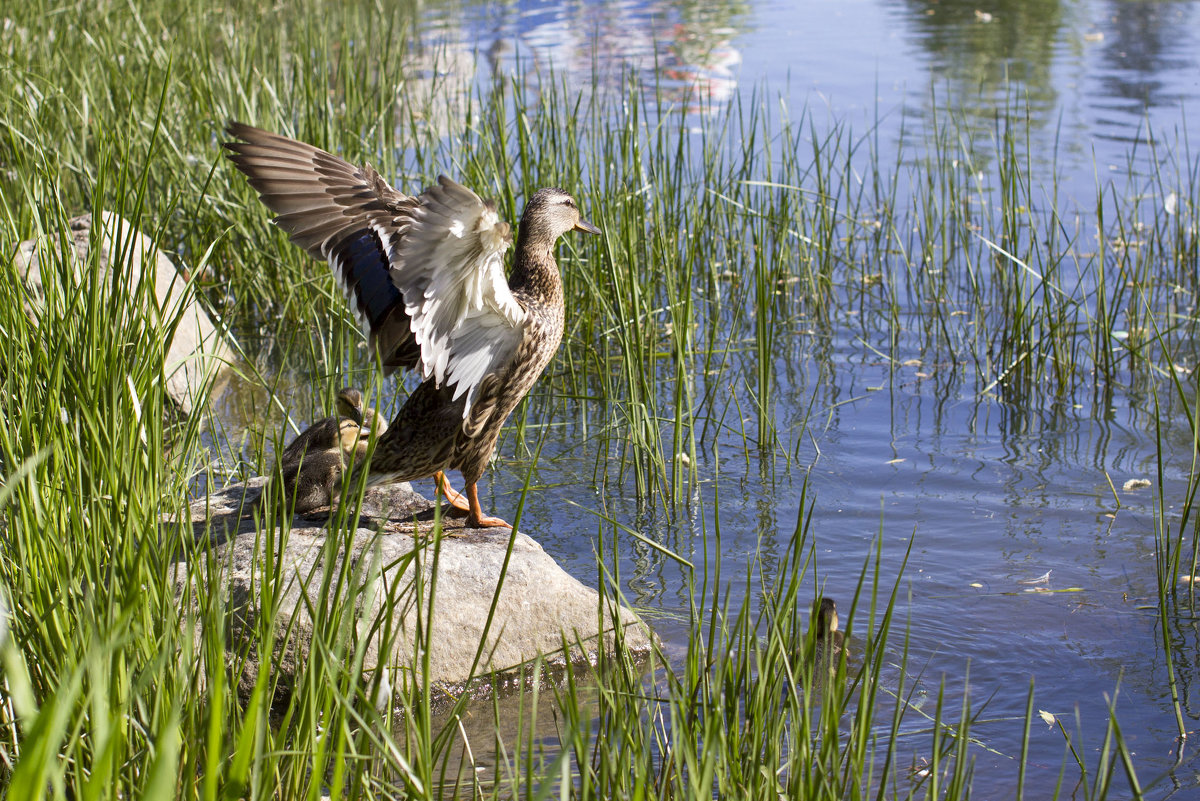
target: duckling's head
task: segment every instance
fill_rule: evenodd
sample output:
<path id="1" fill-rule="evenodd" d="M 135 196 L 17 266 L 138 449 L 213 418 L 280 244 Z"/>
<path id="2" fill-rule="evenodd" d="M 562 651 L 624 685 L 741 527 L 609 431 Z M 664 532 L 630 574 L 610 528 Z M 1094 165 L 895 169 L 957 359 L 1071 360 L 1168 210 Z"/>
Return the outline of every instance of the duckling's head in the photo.
<path id="1" fill-rule="evenodd" d="M 812 608 L 812 625 L 815 629 L 817 639 L 822 640 L 828 638 L 834 633 L 838 631 L 839 619 L 835 600 L 828 597 L 820 597 L 814 601 Z"/>
<path id="2" fill-rule="evenodd" d="M 360 448 L 364 454 L 367 445 L 366 437 L 360 424 L 345 416 L 339 423 L 338 436 L 338 444 L 344 457 L 354 459 Z"/>
<path id="3" fill-rule="evenodd" d="M 566 232 L 573 230 L 594 234 L 601 234 L 600 229 L 583 219 L 575 200 L 563 190 L 558 188 L 542 188 L 535 193 L 526 206 L 522 217 L 520 233 L 522 237 L 548 240 L 551 244 Z"/>
<path id="4" fill-rule="evenodd" d="M 338 416 L 352 420 L 360 428 L 363 424 L 363 406 L 361 393 L 357 389 L 349 388 L 344 388 L 338 392 L 336 405 Z"/>

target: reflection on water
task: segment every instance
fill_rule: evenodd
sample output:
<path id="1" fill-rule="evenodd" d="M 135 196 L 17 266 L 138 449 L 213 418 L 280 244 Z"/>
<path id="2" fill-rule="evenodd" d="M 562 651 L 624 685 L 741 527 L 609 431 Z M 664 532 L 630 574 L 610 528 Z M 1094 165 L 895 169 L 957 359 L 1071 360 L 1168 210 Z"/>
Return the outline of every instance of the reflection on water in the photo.
<path id="1" fill-rule="evenodd" d="M 434 52 L 443 47 L 452 52 L 476 52 L 486 57 L 487 73 L 477 69 L 478 65 L 462 62 L 459 85 L 490 85 L 493 79 L 520 73 L 531 87 L 552 75 L 582 91 L 622 90 L 629 75 L 637 75 L 648 91 L 658 91 L 670 102 L 691 113 L 714 113 L 734 95 L 741 54 L 735 43 L 740 21 L 749 8 L 745 2 L 689 3 L 627 2 L 564 4 L 522 2 L 483 9 L 464 9 L 451 4 L 435 9 L 423 23 L 420 33 L 421 49 Z"/>
<path id="2" fill-rule="evenodd" d="M 928 121 L 936 109 L 948 109 L 970 129 L 989 132 L 1017 100 L 1028 108 L 1028 122 L 1046 141 L 1090 159 L 1092 137 L 1132 142 L 1148 121 L 1158 130 L 1175 124 L 1180 103 L 1195 102 L 1197 61 L 1194 31 L 1200 24 L 1195 2 L 1042 2 L 1038 0 L 996 0 L 984 7 L 970 0 L 822 0 L 797 6 L 783 0 L 707 3 L 622 1 L 569 4 L 526 2 L 484 7 L 438 4 L 422 19 L 415 43 L 414 84 L 401 88 L 401 102 L 428 103 L 437 133 L 454 133 L 463 122 L 461 94 L 518 72 L 533 86 L 552 75 L 585 92 L 621 88 L 631 73 L 648 92 L 658 92 L 683 112 L 712 114 L 722 109 L 743 84 L 789 95 L 793 108 L 828 104 L 831 119 L 844 119 L 850 110 L 885 116 L 885 128 L 896 130 L 895 108 Z M 918 127 L 910 132 L 916 143 L 925 133 Z M 1191 27 L 1193 36 L 1172 35 Z"/>
<path id="3" fill-rule="evenodd" d="M 962 110 L 964 119 L 988 127 L 1014 96 L 1028 103 L 1032 123 L 1037 126 L 1053 126 L 1060 91 L 1053 75 L 1060 47 L 1068 45 L 1062 33 L 1076 28 L 1068 14 L 1079 5 L 1052 1 L 1002 0 L 986 4 L 986 10 L 971 0 L 948 0 L 944 2 L 923 2 L 919 0 L 904 0 L 896 4 L 904 8 L 908 23 L 904 36 L 921 52 L 929 87 L 949 93 L 950 108 Z"/>
<path id="4" fill-rule="evenodd" d="M 1101 56 L 1098 102 L 1112 102 L 1111 110 L 1123 117 L 1140 117 L 1146 108 L 1176 108 L 1181 101 L 1180 86 L 1173 78 L 1178 74 L 1195 73 L 1198 58 L 1193 39 L 1179 35 L 1180 31 L 1193 30 L 1200 20 L 1195 3 L 1151 2 L 1108 2 L 1101 6 L 1105 19 L 1103 39 L 1098 48 Z M 1189 92 L 1195 97 L 1196 83 L 1193 79 Z"/>
<path id="5" fill-rule="evenodd" d="M 1196 96 L 1196 82 L 1187 78 L 1197 67 L 1194 38 L 1175 35 L 1182 27 L 1197 23 L 1195 3 L 1143 2 L 1074 3 L 1011 0 L 988 3 L 984 12 L 979 3 L 954 0 L 933 3 L 905 0 L 894 4 L 906 9 L 906 38 L 919 53 L 929 87 L 949 91 L 952 107 L 962 108 L 986 127 L 1013 96 L 1029 103 L 1032 124 L 1059 134 L 1064 117 L 1068 125 L 1063 143 L 1072 147 L 1074 135 L 1087 141 L 1096 136 L 1134 142 L 1147 110 L 1167 109 L 1171 120 L 1183 99 Z"/>

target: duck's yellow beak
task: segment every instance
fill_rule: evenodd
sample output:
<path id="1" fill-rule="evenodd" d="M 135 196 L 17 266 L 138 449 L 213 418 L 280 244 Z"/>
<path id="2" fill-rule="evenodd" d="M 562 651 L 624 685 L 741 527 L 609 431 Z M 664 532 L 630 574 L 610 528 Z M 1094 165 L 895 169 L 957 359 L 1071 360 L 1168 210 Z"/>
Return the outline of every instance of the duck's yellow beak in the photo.
<path id="1" fill-rule="evenodd" d="M 602 233 L 599 228 L 587 221 L 581 218 L 574 227 L 573 230 L 584 232 L 596 235 L 600 235 Z"/>

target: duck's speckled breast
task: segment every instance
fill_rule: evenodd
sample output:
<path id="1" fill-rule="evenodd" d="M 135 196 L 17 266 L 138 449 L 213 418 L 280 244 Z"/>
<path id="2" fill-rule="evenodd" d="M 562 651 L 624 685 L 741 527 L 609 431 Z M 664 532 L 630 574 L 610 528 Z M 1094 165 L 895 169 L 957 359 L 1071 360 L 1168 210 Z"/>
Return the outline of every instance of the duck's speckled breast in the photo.
<path id="1" fill-rule="evenodd" d="M 526 331 L 511 364 L 509 373 L 501 378 L 502 394 L 514 396 L 511 403 L 501 402 L 505 418 L 532 387 L 545 368 L 554 357 L 561 342 L 564 326 L 564 309 L 562 303 L 547 303 L 543 298 L 527 296 L 519 291 L 513 294 L 525 309 L 528 315 Z"/>

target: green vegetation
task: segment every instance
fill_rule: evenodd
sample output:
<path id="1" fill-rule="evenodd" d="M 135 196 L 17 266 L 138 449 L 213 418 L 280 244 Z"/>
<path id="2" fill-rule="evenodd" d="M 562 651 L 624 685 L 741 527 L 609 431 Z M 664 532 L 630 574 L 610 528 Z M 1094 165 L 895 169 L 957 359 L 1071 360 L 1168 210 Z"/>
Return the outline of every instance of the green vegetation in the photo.
<path id="1" fill-rule="evenodd" d="M 767 90 L 697 124 L 634 84 L 582 97 L 541 76 L 520 75 L 478 91 L 441 78 L 414 80 L 424 55 L 404 48 L 413 19 L 370 3 L 48 4 L 34 0 L 6 10 L 0 37 L 0 248 L 38 236 L 48 278 L 44 312 L 34 320 L 10 263 L 0 276 L 0 580 L 11 615 L 0 651 L 0 783 L 12 798 L 388 798 L 392 797 L 769 798 L 969 798 L 977 707 L 914 709 L 903 627 L 894 615 L 902 577 L 884 568 L 882 537 L 864 572 L 849 621 L 857 652 L 828 682 L 806 657 L 804 618 L 821 579 L 813 567 L 807 498 L 781 565 L 720 563 L 720 527 L 698 532 L 700 565 L 668 554 L 689 579 L 686 654 L 653 653 L 648 667 L 610 659 L 590 675 L 522 690 L 521 706 L 555 709 L 555 731 L 524 729 L 514 739 L 471 745 L 496 754 L 489 769 L 460 774 L 457 710 L 435 710 L 429 685 L 392 699 L 404 714 L 390 721 L 371 704 L 379 688 L 357 675 L 356 597 L 374 574 L 345 567 L 318 608 L 316 645 L 281 710 L 270 670 L 240 699 L 227 672 L 227 596 L 205 583 L 208 559 L 189 529 L 161 523 L 184 510 L 194 486 L 263 472 L 284 411 L 311 418 L 344 382 L 380 391 L 379 379 L 327 271 L 285 241 L 218 149 L 230 117 L 286 132 L 373 165 L 411 191 L 443 170 L 497 199 L 510 219 L 534 186 L 568 185 L 606 235 L 599 242 L 567 241 L 560 254 L 570 311 L 563 351 L 510 428 L 520 453 L 535 454 L 552 421 L 579 417 L 599 486 L 632 480 L 643 500 L 678 514 L 701 485 L 700 454 L 736 449 L 766 477 L 806 441 L 811 409 L 776 399 L 797 354 L 858 337 L 894 370 L 910 354 L 949 364 L 947 392 L 998 396 L 1024 410 L 1074 403 L 1106 409 L 1114 392 L 1131 391 L 1184 411 L 1197 441 L 1195 385 L 1181 367 L 1195 362 L 1197 275 L 1200 169 L 1186 142 L 1149 157 L 1152 175 L 1130 168 L 1068 216 L 1051 172 L 1034 175 L 1022 105 L 1015 100 L 990 136 L 973 138 L 949 112 L 932 122 L 918 151 L 884 158 L 875 139 L 780 109 Z M 223 403 L 256 405 L 262 427 L 243 433 L 207 404 L 184 421 L 167 420 L 161 342 L 178 322 L 154 313 L 152 291 L 84 264 L 79 281 L 49 240 L 75 213 L 118 211 L 170 253 L 246 355 L 243 395 Z M 1196 470 L 1180 517 L 1160 495 L 1158 593 L 1165 654 L 1172 653 L 1167 619 L 1192 613 L 1193 596 L 1174 593 L 1175 575 L 1198 571 Z M 1067 744 L 1058 792 L 1096 799 L 1135 792 L 1139 782 L 1114 712 L 1098 757 Z M 614 541 L 626 531 L 606 521 L 597 532 L 605 604 L 620 596 Z M 264 624 L 232 659 L 275 650 L 274 633 Z M 329 549 L 342 548 L 356 516 L 351 506 L 330 526 Z M 730 601 L 731 584 L 754 588 L 764 601 Z M 271 537 L 286 521 L 262 520 L 259 537 Z M 177 584 L 198 598 L 190 608 L 176 601 Z M 270 611 L 274 588 L 265 581 L 258 602 Z M 172 570 L 178 555 L 191 557 L 182 576 Z M 1031 687 L 1024 731 L 1035 717 Z"/>

